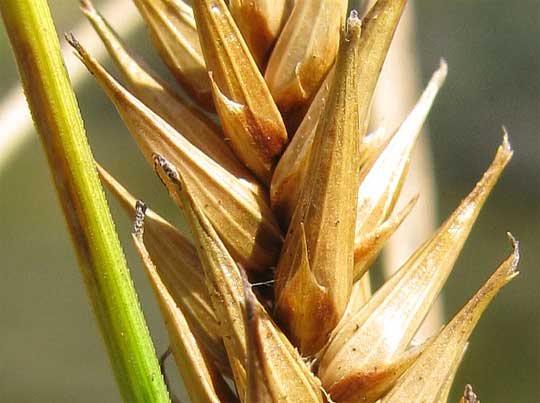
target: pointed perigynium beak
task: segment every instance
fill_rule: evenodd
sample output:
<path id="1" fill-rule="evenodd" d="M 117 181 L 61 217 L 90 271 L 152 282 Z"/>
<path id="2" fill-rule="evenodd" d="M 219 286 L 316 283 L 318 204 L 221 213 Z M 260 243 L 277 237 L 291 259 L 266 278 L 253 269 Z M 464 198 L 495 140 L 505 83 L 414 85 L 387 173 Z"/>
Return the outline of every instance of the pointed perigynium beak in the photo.
<path id="1" fill-rule="evenodd" d="M 169 177 L 181 190 L 179 197 L 186 215 L 205 274 L 207 285 L 216 315 L 220 320 L 221 331 L 229 359 L 238 394 L 241 400 L 248 403 L 248 372 L 251 367 L 248 358 L 252 353 L 257 353 L 263 362 L 259 368 L 265 376 L 259 381 L 264 383 L 265 389 L 275 402 L 294 403 L 298 402 L 315 403 L 323 403 L 322 390 L 319 382 L 281 331 L 274 323 L 261 305 L 249 295 L 252 311 L 257 317 L 256 323 L 248 322 L 249 317 L 245 315 L 246 299 L 244 283 L 240 270 L 204 213 L 201 207 L 191 193 L 189 185 L 174 168 L 164 162 L 161 174 Z M 248 352 L 248 347 L 255 337 L 256 352 Z M 250 335 L 246 341 L 246 334 Z"/>
<path id="2" fill-rule="evenodd" d="M 290 224 L 276 272 L 276 316 L 302 354 L 309 355 L 315 353 L 324 345 L 345 309 L 352 286 L 355 211 L 357 199 L 359 131 L 358 126 L 358 78 L 357 71 L 361 24 L 354 11 L 348 20 L 347 29 L 338 56 L 335 79 L 330 90 L 330 96 L 315 135 L 308 169 L 309 175 L 303 185 L 300 199 Z"/>
<path id="3" fill-rule="evenodd" d="M 134 2 L 144 19 L 150 31 L 152 39 L 162 59 L 167 65 L 177 80 L 199 105 L 208 110 L 213 110 L 212 94 L 195 22 L 191 8 L 182 1 L 154 0 L 135 0 Z"/>
<path id="4" fill-rule="evenodd" d="M 348 0 L 252 0 L 192 0 L 193 8 L 182 0 L 135 0 L 161 56 L 190 99 L 154 73 L 130 52 L 88 0 L 81 0 L 82 8 L 110 53 L 130 92 L 117 82 L 72 36 L 67 39 L 114 103 L 140 149 L 188 220 L 193 242 L 157 214 L 146 208 L 98 165 L 102 179 L 135 222 L 133 238 L 165 320 L 172 351 L 192 402 L 202 403 L 327 403 L 402 403 L 406 402 L 447 403 L 450 388 L 476 322 L 497 291 L 515 276 L 519 250 L 513 238 L 514 252 L 471 300 L 438 335 L 412 347 L 411 342 L 426 313 L 441 290 L 487 196 L 512 155 L 506 134 L 493 162 L 474 189 L 442 225 L 372 297 L 367 270 L 387 240 L 411 211 L 418 197 L 412 198 L 399 212 L 394 208 L 405 177 L 414 143 L 447 73 L 443 61 L 412 111 L 396 131 L 379 130 L 366 136 L 373 93 L 406 0 L 377 0 L 361 21 L 355 11 L 345 22 Z M 268 278 L 274 273 L 274 300 L 248 279 Z M 476 396 L 468 386 L 460 403 L 478 403 Z M 223 377 L 234 380 L 236 390 L 233 394 Z M 278 220 L 287 231 L 284 243 Z"/>
<path id="5" fill-rule="evenodd" d="M 200 262 L 193 244 L 172 225 L 148 207 L 145 212 L 145 222 L 144 243 L 153 262 L 160 278 L 178 307 L 186 318 L 191 330 L 198 340 L 204 347 L 210 357 L 224 373 L 230 373 L 230 369 L 222 341 L 218 323 L 209 296 Z M 103 184 L 109 189 L 131 219 L 135 219 L 137 199 L 132 195 L 102 167 L 97 165 L 99 175 Z"/>
<path id="6" fill-rule="evenodd" d="M 192 330 L 182 310 L 177 304 L 166 285 L 162 279 L 147 250 L 144 241 L 144 234 L 146 205 L 137 200 L 135 208 L 135 215 L 132 236 L 135 246 L 143 263 L 148 277 L 156 295 L 169 335 L 172 352 L 182 377 L 186 383 L 185 387 L 192 402 L 203 403 L 218 403 L 226 401 L 233 403 L 237 401 L 236 397 L 220 374 L 215 364 L 210 358 L 205 348 Z"/>
<path id="7" fill-rule="evenodd" d="M 438 334 L 434 340 L 400 379 L 394 388 L 382 399 L 381 403 L 400 403 L 409 401 L 436 402 L 436 397 L 444 390 L 447 377 L 452 374 L 453 362 L 460 356 L 467 341 L 484 311 L 498 292 L 503 287 L 518 275 L 517 266 L 519 259 L 519 251 L 518 242 L 508 233 L 513 247 L 513 252 L 498 268 L 479 291 L 471 299 L 442 331 Z M 477 402 L 476 396 L 470 387 L 466 389 L 462 403 Z"/>
<path id="8" fill-rule="evenodd" d="M 362 276 L 377 255 L 386 240 L 395 230 L 404 217 L 396 218 L 404 215 L 399 213 L 391 217 L 392 212 L 407 174 L 409 163 L 413 149 L 424 122 L 429 112 L 437 94 L 447 75 L 447 64 L 442 60 L 440 67 L 434 74 L 427 87 L 414 108 L 379 154 L 374 156 L 361 168 L 358 192 L 357 215 L 355 233 L 355 268 L 354 275 L 355 281 Z"/>
<path id="9" fill-rule="evenodd" d="M 228 8 L 223 0 L 200 0 L 193 3 L 193 8 L 203 52 L 211 82 L 215 105 L 226 136 L 232 149 L 240 160 L 263 182 L 269 184 L 274 167 L 285 148 L 288 141 L 288 136 L 280 113 L 241 33 L 235 23 Z M 221 38 L 228 38 L 224 42 Z"/>
<path id="10" fill-rule="evenodd" d="M 362 20 L 362 38 L 359 44 L 358 66 L 356 73 L 358 77 L 358 112 L 360 145 L 361 143 L 359 162 L 363 161 L 365 156 L 371 152 L 364 143 L 372 100 L 378 79 L 392 39 L 407 0 L 379 0 Z M 271 198 L 274 209 L 281 215 L 284 222 L 289 223 L 300 196 L 300 190 L 308 172 L 309 156 L 318 123 L 323 109 L 329 98 L 330 85 L 333 79 L 335 66 L 327 76 L 310 105 L 309 109 L 286 151 L 276 167 L 271 186 Z"/>
<path id="11" fill-rule="evenodd" d="M 130 90 L 136 97 L 173 127 L 177 132 L 182 134 L 186 139 L 216 162 L 235 176 L 253 184 L 255 190 L 259 185 L 246 168 L 234 155 L 223 139 L 222 130 L 204 114 L 191 105 L 187 101 L 174 91 L 171 85 L 161 79 L 135 56 L 126 47 L 107 22 L 97 11 L 89 0 L 85 0 L 82 7 L 83 11 L 96 30 L 103 42 Z"/>
<path id="12" fill-rule="evenodd" d="M 340 37 L 340 31 L 347 12 L 348 0 L 305 0 L 295 2 L 292 12 L 272 53 L 265 72 L 265 79 L 280 110 L 284 114 L 290 133 L 295 131 L 313 98 L 333 64 L 339 47 Z"/>
<path id="13" fill-rule="evenodd" d="M 360 306 L 347 316 L 336 329 L 332 338 L 321 359 L 318 374 L 325 388 L 336 401 L 359 401 L 373 402 L 391 387 L 399 375 L 405 370 L 406 366 L 401 367 L 401 371 L 395 371 L 394 363 L 400 361 L 414 335 L 421 324 L 430 307 L 441 290 L 476 219 L 483 204 L 512 155 L 506 134 L 493 162 L 482 178 L 471 192 L 428 242 L 421 246 L 411 257 L 377 292 L 365 306 Z M 385 382 L 384 388 L 377 382 Z M 373 394 L 373 390 L 378 390 L 379 394 Z"/>
<path id="14" fill-rule="evenodd" d="M 87 67 L 93 74 L 113 102 L 149 164 L 154 167 L 154 154 L 165 155 L 178 169 L 183 171 L 186 180 L 190 181 L 194 190 L 198 188 L 197 197 L 206 207 L 206 213 L 220 233 L 233 256 L 249 270 L 265 271 L 276 262 L 282 241 L 280 228 L 269 206 L 265 192 L 262 187 L 236 177 L 202 152 L 160 117 L 148 108 L 124 88 L 93 59 L 76 40 L 72 39 L 72 44 Z M 174 200 L 177 192 L 174 186 L 166 186 Z"/>

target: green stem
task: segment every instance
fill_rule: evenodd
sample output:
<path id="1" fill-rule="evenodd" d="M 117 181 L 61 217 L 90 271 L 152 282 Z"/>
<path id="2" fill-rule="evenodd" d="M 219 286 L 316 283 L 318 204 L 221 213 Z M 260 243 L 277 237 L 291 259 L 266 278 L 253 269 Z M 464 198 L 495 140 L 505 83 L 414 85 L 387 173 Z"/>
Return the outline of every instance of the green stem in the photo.
<path id="1" fill-rule="evenodd" d="M 17 62 L 23 85 L 36 127 L 41 137 L 70 232 L 90 299 L 101 330 L 124 401 L 129 402 L 169 402 L 168 394 L 163 381 L 153 346 L 135 291 L 104 195 L 94 167 L 94 161 L 86 137 L 79 109 L 62 60 L 59 43 L 46 0 L 0 0 L 0 9 Z"/>

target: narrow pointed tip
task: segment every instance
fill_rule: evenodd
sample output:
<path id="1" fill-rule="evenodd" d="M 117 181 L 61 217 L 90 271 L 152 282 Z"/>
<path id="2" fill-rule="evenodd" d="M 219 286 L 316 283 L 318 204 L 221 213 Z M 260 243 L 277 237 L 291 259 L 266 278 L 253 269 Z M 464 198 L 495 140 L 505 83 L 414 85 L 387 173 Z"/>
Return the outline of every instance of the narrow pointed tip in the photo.
<path id="1" fill-rule="evenodd" d="M 90 0 L 80 0 L 80 8 L 85 14 L 88 13 L 95 13 L 96 11 L 95 7 L 93 5 Z"/>
<path id="2" fill-rule="evenodd" d="M 69 45 L 75 50 L 75 54 L 88 69 L 92 75 L 94 71 L 90 66 L 88 62 L 90 56 L 86 50 L 78 40 L 75 35 L 71 32 L 65 32 L 64 36 Z"/>
<path id="3" fill-rule="evenodd" d="M 350 23 L 349 21 L 352 20 L 356 21 L 360 21 L 360 19 L 359 15 L 358 10 L 354 9 L 352 9 L 348 18 L 348 24 L 349 23 Z"/>
<path id="4" fill-rule="evenodd" d="M 520 258 L 520 256 L 519 241 L 509 232 L 507 232 L 507 237 L 508 237 L 513 249 L 512 258 L 512 262 L 509 267 L 508 272 L 509 278 L 511 279 L 518 275 L 520 271 L 517 271 L 517 266 L 519 262 Z"/>
<path id="5" fill-rule="evenodd" d="M 510 255 L 502 262 L 494 273 L 490 277 L 483 286 L 453 320 L 453 323 L 460 316 L 473 318 L 472 323 L 468 323 L 470 328 L 469 333 L 473 330 L 476 323 L 485 309 L 494 297 L 501 289 L 515 278 L 520 273 L 516 270 L 519 262 L 519 242 L 509 233 L 507 233 L 513 249 Z"/>
<path id="6" fill-rule="evenodd" d="M 435 73 L 434 76 L 436 80 L 436 81 L 440 83 L 439 85 L 442 85 L 446 78 L 448 73 L 448 65 L 445 59 L 441 57 L 439 67 Z"/>
<path id="7" fill-rule="evenodd" d="M 155 153 L 152 157 L 154 164 L 154 170 L 164 185 L 169 188 L 168 183 L 174 185 L 180 193 L 180 200 L 178 201 L 183 206 L 182 208 L 193 210 L 195 215 L 197 216 L 197 220 L 201 221 L 203 215 L 206 222 L 206 218 L 202 213 L 197 206 L 197 204 L 188 188 L 180 170 L 178 170 L 176 166 L 160 154 Z"/>
<path id="8" fill-rule="evenodd" d="M 420 197 L 420 195 L 418 192 L 416 195 L 412 197 L 410 201 L 409 201 L 404 209 L 405 210 L 407 211 L 407 215 L 409 213 L 416 204 L 418 201 Z"/>
<path id="9" fill-rule="evenodd" d="M 416 205 L 420 197 L 420 194 L 417 194 L 411 198 L 406 204 L 395 216 L 396 223 L 397 227 L 396 228 L 404 221 L 411 212 L 412 210 Z M 391 217 L 389 220 L 393 219 Z"/>
<path id="10" fill-rule="evenodd" d="M 495 158 L 489 170 L 493 169 L 497 171 L 501 171 L 509 162 L 513 155 L 513 151 L 511 146 L 509 140 L 508 134 L 505 128 L 503 126 L 503 139 L 501 144 L 498 148 L 496 153 Z"/>
<path id="11" fill-rule="evenodd" d="M 506 234 L 510 241 L 514 249 L 519 249 L 519 241 L 515 238 L 511 232 L 507 232 Z"/>
<path id="12" fill-rule="evenodd" d="M 425 98 L 425 105 L 431 107 L 432 104 L 436 95 L 445 82 L 448 74 L 448 66 L 445 60 L 441 57 L 439 65 L 437 69 L 432 75 L 428 85 L 425 90 L 421 98 L 421 99 Z M 427 114 L 429 112 L 429 108 L 425 113 Z M 423 102 L 420 100 L 419 104 Z"/>
<path id="13" fill-rule="evenodd" d="M 507 152 L 509 153 L 513 153 L 513 151 L 511 145 L 509 141 L 509 134 L 506 127 L 503 124 L 502 128 L 503 132 L 503 141 L 501 145 L 501 148 Z"/>
<path id="14" fill-rule="evenodd" d="M 172 163 L 162 155 L 157 153 L 155 153 L 151 156 L 154 163 L 154 170 L 158 177 L 169 192 L 169 193 L 178 205 L 182 208 L 188 208 L 182 200 L 185 197 L 190 209 L 194 207 L 195 202 L 190 192 L 186 190 L 186 184 L 184 178 L 181 173 L 173 163 Z M 180 199 L 176 198 L 180 195 Z M 179 194 L 176 193 L 178 190 Z"/>
<path id="15" fill-rule="evenodd" d="M 466 384 L 464 392 L 462 402 L 465 403 L 480 403 L 478 399 L 478 397 L 474 392 L 472 387 L 470 384 Z"/>
<path id="16" fill-rule="evenodd" d="M 83 50 L 81 45 L 75 36 L 72 32 L 65 32 L 64 35 L 65 38 L 70 46 L 71 46 L 79 53 Z"/>
<path id="17" fill-rule="evenodd" d="M 346 40 L 350 41 L 352 38 L 360 34 L 362 23 L 359 15 L 357 10 L 353 9 L 350 13 L 348 18 L 347 19 L 347 27 Z"/>

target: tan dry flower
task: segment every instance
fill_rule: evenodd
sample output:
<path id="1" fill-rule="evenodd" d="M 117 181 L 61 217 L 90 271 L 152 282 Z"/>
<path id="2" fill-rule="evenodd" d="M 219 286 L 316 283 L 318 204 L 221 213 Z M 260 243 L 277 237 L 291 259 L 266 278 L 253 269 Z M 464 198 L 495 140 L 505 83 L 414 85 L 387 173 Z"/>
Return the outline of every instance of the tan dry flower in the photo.
<path id="1" fill-rule="evenodd" d="M 454 376 L 467 348 L 470 335 L 484 309 L 500 288 L 515 277 L 519 253 L 517 242 L 512 238 L 514 251 L 473 298 L 438 335 L 416 346 L 410 343 L 445 282 L 485 200 L 513 154 L 506 134 L 493 162 L 479 182 L 448 219 L 371 298 L 366 273 L 385 242 L 415 206 L 415 197 L 401 211 L 394 211 L 417 135 L 448 72 L 443 61 L 416 105 L 399 128 L 366 134 L 371 102 L 378 77 L 406 0 L 378 0 L 362 19 L 355 10 L 346 18 L 346 0 L 275 1 L 259 0 L 193 0 L 190 5 L 181 0 L 135 0 L 162 57 L 186 92 L 181 94 L 145 66 L 125 46 L 88 0 L 81 6 L 115 61 L 129 91 L 90 56 L 74 37 L 68 37 L 77 54 L 110 97 L 147 160 L 187 219 L 192 241 L 134 197 L 100 166 L 100 177 L 135 222 L 133 238 L 161 308 L 171 342 L 171 349 L 192 402 L 320 402 L 446 403 Z M 462 402 L 478 402 L 477 397 L 467 385 Z M 225 379 L 234 381 L 233 391 Z"/>

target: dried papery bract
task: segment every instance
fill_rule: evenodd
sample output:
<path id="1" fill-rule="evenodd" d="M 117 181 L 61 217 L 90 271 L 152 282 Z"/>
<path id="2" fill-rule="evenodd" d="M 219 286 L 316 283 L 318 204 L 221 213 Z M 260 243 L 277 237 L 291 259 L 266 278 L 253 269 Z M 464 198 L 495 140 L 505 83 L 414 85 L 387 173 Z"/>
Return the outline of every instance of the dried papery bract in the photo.
<path id="1" fill-rule="evenodd" d="M 333 69 L 328 75 L 326 79 L 317 93 L 295 134 L 279 161 L 275 169 L 272 179 L 270 189 L 270 197 L 272 206 L 286 224 L 288 224 L 291 218 L 300 196 L 301 188 L 306 176 L 309 162 L 309 154 L 311 150 L 316 129 L 325 106 L 328 100 L 328 96 L 333 77 Z"/>
<path id="2" fill-rule="evenodd" d="M 362 37 L 359 52 L 359 62 L 357 72 L 359 77 L 358 94 L 358 117 L 360 125 L 359 135 L 363 142 L 367 127 L 371 103 L 377 82 L 392 39 L 407 0 L 379 0 L 362 21 Z M 271 196 L 272 204 L 287 222 L 292 215 L 299 198 L 299 191 L 305 178 L 313 139 L 324 105 L 327 101 L 332 75 L 331 71 L 315 97 L 297 132 L 276 168 L 271 187 Z M 360 155 L 367 155 L 361 149 Z"/>
<path id="3" fill-rule="evenodd" d="M 388 143 L 393 134 L 393 133 L 389 131 L 383 126 L 382 126 L 364 136 L 361 135 L 362 141 L 360 147 L 359 164 L 360 168 L 371 158 L 382 150 L 383 146 Z"/>
<path id="4" fill-rule="evenodd" d="M 96 30 L 134 95 L 153 111 L 165 120 L 194 145 L 234 175 L 242 178 L 249 182 L 255 183 L 255 180 L 246 168 L 238 160 L 224 141 L 222 131 L 206 116 L 180 98 L 168 84 L 159 78 L 141 62 L 137 60 L 125 46 L 105 20 L 95 9 L 90 1 L 86 0 L 82 3 L 82 9 Z"/>
<path id="5" fill-rule="evenodd" d="M 265 73 L 265 77 L 273 97 L 284 115 L 287 116 L 289 131 L 295 131 L 316 92 L 333 64 L 338 50 L 340 38 L 340 32 L 346 13 L 348 1 L 344 0 L 304 0 L 295 2 L 294 7 L 270 57 Z"/>
<path id="6" fill-rule="evenodd" d="M 402 209 L 392 215 L 370 232 L 363 236 L 358 234 L 355 236 L 354 257 L 354 268 L 353 281 L 360 281 L 360 278 L 367 274 L 367 270 L 375 260 L 386 242 L 394 233 L 408 216 L 418 201 L 419 196 L 417 195 L 410 200 Z"/>
<path id="7" fill-rule="evenodd" d="M 139 101 L 119 84 L 92 58 L 87 54 L 80 44 L 71 38 L 72 43 L 84 63 L 95 76 L 113 102 L 149 164 L 154 167 L 154 154 L 158 153 L 163 155 L 182 171 L 185 178 L 190 183 L 200 202 L 206 209 L 206 214 L 220 234 L 232 255 L 249 270 L 265 271 L 276 262 L 282 241 L 280 229 L 269 206 L 264 188 L 235 177 L 194 146 L 162 119 Z M 174 186 L 169 186 L 168 189 L 174 199 L 177 191 Z"/>
<path id="8" fill-rule="evenodd" d="M 261 74 L 240 32 L 223 0 L 198 0 L 193 3 L 193 8 L 204 56 L 212 84 L 212 89 L 217 112 L 230 145 L 240 160 L 264 183 L 269 183 L 274 166 L 287 144 L 288 136 L 280 114 Z"/>
<path id="9" fill-rule="evenodd" d="M 457 350 L 448 373 L 445 381 L 443 385 L 441 386 L 437 400 L 433 403 L 448 403 L 450 402 L 449 398 L 452 386 L 454 382 L 457 371 L 463 359 L 464 355 L 468 348 L 469 343 L 465 343 L 461 351 Z"/>
<path id="10" fill-rule="evenodd" d="M 406 4 L 408 0 L 377 0 L 368 13 L 362 20 L 363 26 L 362 42 L 360 52 L 360 69 L 359 74 L 361 78 L 361 84 L 359 87 L 359 98 L 361 101 L 359 105 L 359 111 L 360 129 L 362 133 L 365 133 L 369 120 L 369 113 L 376 85 L 391 42 Z"/>
<path id="11" fill-rule="evenodd" d="M 344 314 L 340 322 L 343 323 L 348 320 L 349 315 L 353 314 L 361 307 L 365 305 L 367 301 L 372 297 L 372 291 L 371 280 L 368 271 L 360 279 L 354 282 L 348 304 Z"/>
<path id="12" fill-rule="evenodd" d="M 181 188 L 180 198 L 195 240 L 196 247 L 204 269 L 208 287 L 217 317 L 219 317 L 224 341 L 231 365 L 238 394 L 242 400 L 246 395 L 248 356 L 246 337 L 246 332 L 253 330 L 258 352 L 263 359 L 262 368 L 268 393 L 275 402 L 294 403 L 298 402 L 315 403 L 323 403 L 322 394 L 319 382 L 280 330 L 272 321 L 259 303 L 255 303 L 259 316 L 256 325 L 256 329 L 252 329 L 253 323 L 246 324 L 244 285 L 240 270 L 221 241 L 196 200 L 191 194 L 189 186 L 173 167 L 168 166 L 161 173 L 166 175 Z"/>
<path id="13" fill-rule="evenodd" d="M 310 152 L 318 122 L 328 96 L 328 88 L 331 80 L 326 80 L 321 88 L 292 140 L 275 169 L 271 184 L 270 193 L 271 202 L 274 209 L 286 224 L 290 221 L 300 195 L 301 186 L 305 179 L 307 172 Z M 387 143 L 392 133 L 382 127 L 365 135 L 359 133 L 361 140 L 358 163 L 360 167 L 371 157 L 380 151 L 382 146 Z M 324 92 L 324 98 L 318 98 Z"/>
<path id="14" fill-rule="evenodd" d="M 193 333 L 182 311 L 176 303 L 160 276 L 143 242 L 145 205 L 137 201 L 132 237 L 138 253 L 143 263 L 148 277 L 156 295 L 167 329 L 171 345 L 171 349 L 191 402 L 196 403 L 216 403 L 229 402 L 234 403 L 237 399 L 227 385 L 215 366 L 210 361 L 200 343 Z"/>
<path id="15" fill-rule="evenodd" d="M 453 363 L 457 356 L 461 355 L 463 349 L 482 314 L 499 290 L 519 274 L 516 270 L 519 259 L 519 250 L 517 241 L 509 234 L 514 249 L 512 254 L 504 261 L 486 283 L 454 318 L 439 334 L 427 349 L 400 379 L 395 387 L 383 398 L 381 403 L 401 403 L 411 401 L 416 401 L 428 403 L 436 403 L 439 395 L 444 389 L 447 378 L 451 375 Z M 476 396 L 472 393 L 466 393 L 462 403 L 477 402 Z"/>
<path id="16" fill-rule="evenodd" d="M 191 330 L 198 340 L 204 347 L 211 359 L 216 362 L 221 370 L 225 372 L 231 372 L 222 341 L 219 326 L 209 297 L 204 278 L 204 273 L 195 249 L 191 242 L 182 235 L 177 229 L 148 207 L 145 214 L 145 224 L 144 243 L 161 279 L 174 301 L 185 316 Z M 103 183 L 112 193 L 122 206 L 127 215 L 133 220 L 136 214 L 136 199 L 101 166 L 97 165 L 99 175 Z"/>
<path id="17" fill-rule="evenodd" d="M 511 158 L 512 152 L 505 133 L 503 141 L 496 154 L 494 161 L 473 190 L 428 242 L 421 246 L 399 270 L 396 274 L 385 283 L 367 304 L 345 318 L 337 328 L 321 360 L 318 374 L 326 389 L 335 400 L 353 401 L 357 399 L 364 399 L 376 385 L 364 382 L 368 374 L 374 383 L 378 380 L 373 373 L 379 373 L 382 378 L 388 369 L 392 370 L 392 363 L 400 360 L 403 354 L 445 282 L 482 206 L 505 166 Z M 371 401 L 378 397 L 373 395 Z M 395 374 L 395 380 L 399 374 Z"/>
<path id="18" fill-rule="evenodd" d="M 229 6 L 230 12 L 238 26 L 251 52 L 261 71 L 264 71 L 269 53 L 278 37 L 284 24 L 287 20 L 292 6 L 292 0 L 229 0 Z"/>
<path id="19" fill-rule="evenodd" d="M 386 231 L 386 236 L 380 236 L 384 231 L 381 227 L 388 224 L 385 220 L 392 222 L 392 218 L 388 219 L 393 209 L 406 176 L 411 155 L 417 138 L 439 90 L 447 75 L 447 64 L 442 60 L 440 68 L 436 71 L 418 102 L 411 112 L 379 155 L 372 157 L 361 170 L 358 192 L 358 199 L 355 235 L 355 278 L 359 278 L 366 270 L 376 256 L 376 252 L 382 248 L 384 242 L 393 231 Z M 396 225 L 392 225 L 392 230 L 396 229 Z M 371 253 L 371 257 L 365 255 Z"/>
<path id="20" fill-rule="evenodd" d="M 178 197 L 184 211 L 193 236 L 198 253 L 204 270 L 207 286 L 216 315 L 220 318 L 220 327 L 222 336 L 228 356 L 238 394 L 241 398 L 245 394 L 246 376 L 246 366 L 247 355 L 245 343 L 245 334 L 243 316 L 243 291 L 239 272 L 236 264 L 219 238 L 216 232 L 203 214 L 192 199 L 185 195 L 185 184 L 181 184 L 180 177 L 175 169 L 162 164 L 157 169 L 161 178 L 168 177 L 179 190 Z"/>
<path id="21" fill-rule="evenodd" d="M 199 105 L 209 110 L 213 110 L 212 94 L 195 22 L 191 8 L 181 0 L 134 0 L 134 1 L 150 30 L 151 36 L 162 58 L 180 84 L 192 95 Z"/>
<path id="22" fill-rule="evenodd" d="M 291 218 L 299 198 L 302 184 L 306 177 L 309 161 L 309 156 L 320 117 L 328 99 L 329 88 L 332 81 L 333 69 L 317 93 L 296 133 L 276 166 L 272 179 L 270 189 L 270 196 L 273 207 L 284 223 L 288 224 Z M 391 133 L 384 128 L 380 128 L 366 135 L 359 133 L 361 140 L 358 162 L 360 166 L 375 153 L 379 151 L 381 146 L 387 142 Z"/>
<path id="23" fill-rule="evenodd" d="M 331 332 L 344 311 L 351 291 L 352 281 L 355 211 L 358 181 L 358 151 L 360 139 L 358 133 L 358 47 L 360 40 L 361 22 L 353 11 L 348 19 L 347 30 L 338 55 L 335 80 L 331 87 L 329 100 L 317 129 L 308 168 L 309 175 L 303 185 L 300 199 L 292 218 L 277 268 L 275 293 L 276 297 L 276 315 L 291 339 L 304 355 L 314 354 L 325 344 Z"/>

